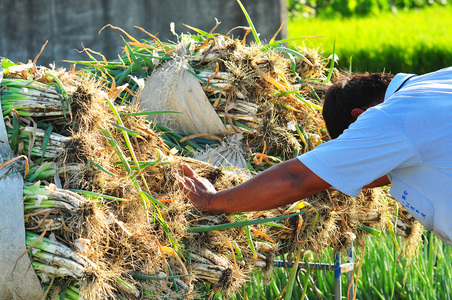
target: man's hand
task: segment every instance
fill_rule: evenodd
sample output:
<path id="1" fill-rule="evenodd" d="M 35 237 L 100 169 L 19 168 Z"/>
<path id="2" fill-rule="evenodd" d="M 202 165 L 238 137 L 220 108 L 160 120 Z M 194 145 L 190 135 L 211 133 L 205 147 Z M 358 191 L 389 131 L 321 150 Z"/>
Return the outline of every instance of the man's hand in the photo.
<path id="1" fill-rule="evenodd" d="M 266 210 L 289 204 L 310 196 L 323 190 L 329 187 L 330 185 L 312 172 L 296 158 L 278 164 L 262 172 L 241 184 L 234 187 L 217 192 L 207 179 L 200 177 L 189 166 L 182 166 L 182 170 L 185 176 L 179 183 L 182 190 L 187 193 L 188 197 L 193 204 L 202 211 L 215 214 L 244 212 Z"/>
<path id="2" fill-rule="evenodd" d="M 179 187 L 183 190 L 186 195 L 193 205 L 202 211 L 206 212 L 209 211 L 211 199 L 217 193 L 213 185 L 206 179 L 196 174 L 190 166 L 186 165 L 182 165 L 181 167 L 184 177 L 181 181 L 178 182 Z"/>

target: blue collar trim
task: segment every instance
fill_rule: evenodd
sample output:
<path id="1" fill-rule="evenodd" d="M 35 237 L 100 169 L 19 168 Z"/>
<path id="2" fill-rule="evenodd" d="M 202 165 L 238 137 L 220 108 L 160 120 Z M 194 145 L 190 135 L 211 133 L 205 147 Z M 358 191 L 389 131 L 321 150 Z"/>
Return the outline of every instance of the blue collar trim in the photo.
<path id="1" fill-rule="evenodd" d="M 400 73 L 399 73 L 392 79 L 386 91 L 384 99 L 385 101 L 400 89 L 403 84 L 412 77 L 417 75 L 414 74 Z"/>

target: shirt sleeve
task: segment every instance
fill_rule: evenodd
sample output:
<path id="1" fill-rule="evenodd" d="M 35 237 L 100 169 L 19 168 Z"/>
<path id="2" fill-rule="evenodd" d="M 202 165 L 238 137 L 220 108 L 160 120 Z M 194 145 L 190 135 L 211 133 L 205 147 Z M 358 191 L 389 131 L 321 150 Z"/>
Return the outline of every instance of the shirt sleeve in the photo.
<path id="1" fill-rule="evenodd" d="M 364 113 L 337 139 L 329 141 L 298 157 L 298 159 L 312 171 L 335 188 L 350 196 L 357 196 L 364 186 L 389 173 L 396 168 L 400 168 L 405 166 L 419 164 L 420 159 L 417 151 L 398 123 L 383 111 L 377 108 L 371 108 Z"/>

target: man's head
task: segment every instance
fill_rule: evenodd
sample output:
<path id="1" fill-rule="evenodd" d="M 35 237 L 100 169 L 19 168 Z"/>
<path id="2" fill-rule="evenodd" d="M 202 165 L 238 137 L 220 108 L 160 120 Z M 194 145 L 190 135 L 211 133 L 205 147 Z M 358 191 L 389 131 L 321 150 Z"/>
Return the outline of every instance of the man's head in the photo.
<path id="1" fill-rule="evenodd" d="M 325 96 L 323 111 L 323 117 L 331 138 L 336 138 L 355 121 L 358 116 L 368 108 L 374 106 L 383 102 L 386 90 L 394 75 L 386 73 L 373 73 L 371 74 L 359 74 L 349 77 L 342 77 L 336 84 L 329 88 Z"/>

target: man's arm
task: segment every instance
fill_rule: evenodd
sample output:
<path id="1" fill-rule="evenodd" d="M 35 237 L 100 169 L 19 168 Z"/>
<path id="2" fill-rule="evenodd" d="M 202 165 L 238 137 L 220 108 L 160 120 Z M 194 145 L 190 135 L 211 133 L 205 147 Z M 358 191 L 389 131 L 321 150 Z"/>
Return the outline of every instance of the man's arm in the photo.
<path id="1" fill-rule="evenodd" d="M 217 192 L 214 188 L 206 179 L 199 176 L 188 166 L 183 166 L 182 169 L 185 176 L 184 181 L 180 183 L 181 188 L 186 191 L 191 202 L 202 211 L 210 213 L 228 213 L 254 211 L 265 210 L 289 204 L 308 197 L 328 188 L 330 185 L 310 170 L 296 158 L 278 164 L 255 176 L 249 180 L 235 187 Z"/>

